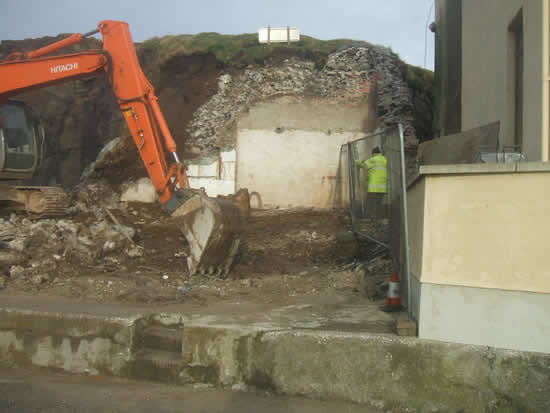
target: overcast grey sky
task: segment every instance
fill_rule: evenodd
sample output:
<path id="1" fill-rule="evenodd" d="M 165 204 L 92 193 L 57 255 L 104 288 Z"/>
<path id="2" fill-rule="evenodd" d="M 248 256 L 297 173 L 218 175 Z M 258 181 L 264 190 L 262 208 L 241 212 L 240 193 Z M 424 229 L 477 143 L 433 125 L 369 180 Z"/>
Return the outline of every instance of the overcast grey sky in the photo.
<path id="1" fill-rule="evenodd" d="M 0 0 L 0 39 L 19 39 L 77 32 L 83 33 L 94 29 L 100 20 L 122 20 L 129 23 L 134 41 L 139 42 L 155 36 L 171 34 L 193 34 L 206 31 L 227 34 L 250 33 L 268 25 L 275 27 L 297 27 L 301 33 L 325 40 L 337 38 L 351 38 L 392 47 L 405 61 L 420 66 L 424 64 L 426 20 L 433 0 L 349 0 L 345 1 L 331 0 L 150 0 Z M 428 68 L 433 69 L 433 34 L 428 32 Z"/>

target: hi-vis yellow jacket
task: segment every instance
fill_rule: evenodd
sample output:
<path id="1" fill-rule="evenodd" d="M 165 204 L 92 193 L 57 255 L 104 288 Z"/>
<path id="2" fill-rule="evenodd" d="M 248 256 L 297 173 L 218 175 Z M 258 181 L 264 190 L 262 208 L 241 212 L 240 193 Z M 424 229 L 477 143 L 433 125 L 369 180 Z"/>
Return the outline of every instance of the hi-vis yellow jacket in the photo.
<path id="1" fill-rule="evenodd" d="M 386 193 L 387 191 L 387 158 L 381 154 L 377 154 L 365 161 L 355 161 L 357 166 L 367 170 L 367 192 Z"/>

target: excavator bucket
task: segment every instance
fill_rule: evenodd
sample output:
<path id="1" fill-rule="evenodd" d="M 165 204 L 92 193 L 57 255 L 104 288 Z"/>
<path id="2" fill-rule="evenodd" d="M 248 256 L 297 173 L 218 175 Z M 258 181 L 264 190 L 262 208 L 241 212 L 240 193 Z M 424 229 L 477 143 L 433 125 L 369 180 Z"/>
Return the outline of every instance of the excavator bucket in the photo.
<path id="1" fill-rule="evenodd" d="M 227 276 L 238 252 L 240 241 L 239 235 L 249 215 L 249 197 L 248 190 L 242 189 L 234 195 L 224 197 L 212 198 L 199 191 L 173 212 L 172 216 L 177 218 L 177 222 L 184 236 L 189 244 L 190 250 L 187 260 L 188 268 L 192 275 L 197 273 L 206 274 L 213 274 L 223 277 Z"/>

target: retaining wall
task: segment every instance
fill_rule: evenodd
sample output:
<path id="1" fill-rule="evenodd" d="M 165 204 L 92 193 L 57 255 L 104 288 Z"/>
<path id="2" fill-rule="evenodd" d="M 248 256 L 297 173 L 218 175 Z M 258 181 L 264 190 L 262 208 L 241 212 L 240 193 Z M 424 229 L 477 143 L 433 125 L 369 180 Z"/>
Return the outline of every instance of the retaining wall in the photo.
<path id="1" fill-rule="evenodd" d="M 140 334 L 156 322 L 155 330 L 181 321 L 181 317 L 135 316 L 119 317 L 53 313 L 7 309 L 0 311 L 0 359 L 59 369 L 76 373 L 102 374 L 169 381 L 179 383 L 203 382 L 237 388 L 255 387 L 282 394 L 354 401 L 396 411 L 455 411 L 480 412 L 507 411 L 537 412 L 550 411 L 550 355 L 493 349 L 487 347 L 452 344 L 390 335 L 307 330 L 278 330 L 232 325 L 196 325 L 189 321 L 183 330 L 181 359 L 148 360 L 148 364 L 139 364 Z"/>

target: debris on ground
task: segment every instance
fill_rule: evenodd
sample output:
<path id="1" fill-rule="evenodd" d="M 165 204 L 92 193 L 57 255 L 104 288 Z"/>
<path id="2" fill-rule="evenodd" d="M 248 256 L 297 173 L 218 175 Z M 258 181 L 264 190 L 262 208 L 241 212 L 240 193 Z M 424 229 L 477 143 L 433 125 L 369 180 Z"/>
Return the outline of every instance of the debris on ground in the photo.
<path id="1" fill-rule="evenodd" d="M 360 262 L 364 247 L 351 230 L 351 220 L 347 211 L 312 208 L 300 208 L 269 210 L 251 210 L 231 273 L 227 279 L 205 274 L 191 276 L 187 268 L 188 245 L 172 218 L 158 203 L 125 202 L 121 200 L 121 191 L 129 186 L 113 187 L 102 180 L 80 184 L 72 193 L 71 215 L 58 219 L 31 220 L 24 216 L 6 213 L 0 217 L 0 288 L 7 293 L 60 296 L 104 302 L 117 302 L 167 304 L 187 301 L 202 305 L 215 301 L 242 298 L 252 301 L 271 303 L 284 303 L 298 296 L 313 296 L 333 293 L 355 295 L 367 291 L 365 280 L 375 280 L 375 293 L 366 295 L 370 297 L 379 297 L 384 285 L 378 274 L 389 272 L 389 261 L 381 258 L 352 268 L 350 264 Z"/>
<path id="2" fill-rule="evenodd" d="M 376 300 L 386 297 L 390 278 L 391 278 L 392 268 L 392 261 L 387 257 L 378 257 L 374 259 L 360 264 L 355 268 L 354 273 L 356 275 L 358 288 L 361 293 L 371 300 Z"/>

